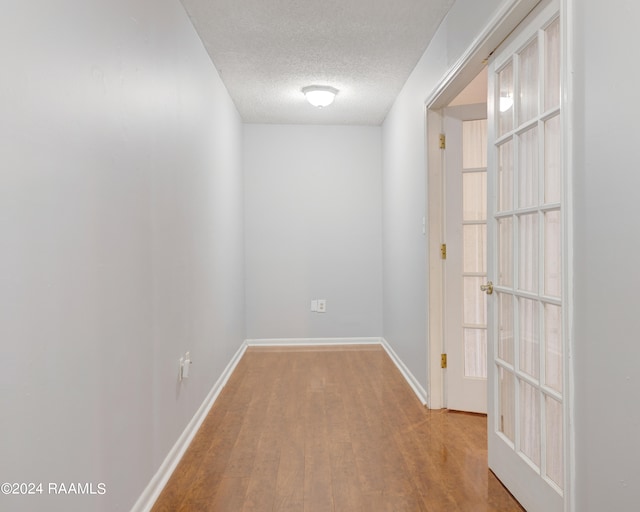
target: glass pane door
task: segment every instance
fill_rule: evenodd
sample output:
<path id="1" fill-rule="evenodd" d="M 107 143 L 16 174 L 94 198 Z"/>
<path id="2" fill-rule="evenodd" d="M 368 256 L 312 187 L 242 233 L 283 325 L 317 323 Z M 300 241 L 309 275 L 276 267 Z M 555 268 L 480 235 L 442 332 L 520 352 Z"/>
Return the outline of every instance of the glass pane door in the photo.
<path id="1" fill-rule="evenodd" d="M 450 409 L 481 413 L 487 413 L 487 297 L 480 289 L 487 279 L 487 133 L 486 105 L 460 105 L 445 109 L 444 125 L 446 136 L 445 209 L 446 213 L 445 238 L 447 245 L 447 256 L 444 262 L 445 276 L 444 305 L 444 339 L 448 362 L 446 371 L 445 390 L 446 407 Z"/>
<path id="2" fill-rule="evenodd" d="M 490 114 L 490 147 L 492 164 L 490 168 L 490 213 L 493 248 L 489 256 L 495 284 L 490 311 L 492 405 L 490 409 L 489 455 L 490 466 L 528 510 L 561 511 L 564 503 L 564 427 L 565 423 L 563 306 L 563 212 L 560 83 L 560 25 L 556 5 L 552 3 L 537 9 L 495 55 L 490 65 L 490 93 L 493 97 L 493 110 Z"/>

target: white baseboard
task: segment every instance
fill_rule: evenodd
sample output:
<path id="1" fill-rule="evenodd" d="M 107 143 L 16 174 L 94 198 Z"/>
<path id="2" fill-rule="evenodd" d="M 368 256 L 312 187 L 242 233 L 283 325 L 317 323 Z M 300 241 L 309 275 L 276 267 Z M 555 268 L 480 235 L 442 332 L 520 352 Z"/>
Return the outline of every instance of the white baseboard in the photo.
<path id="1" fill-rule="evenodd" d="M 194 437 L 220 393 L 242 357 L 247 347 L 247 343 L 243 343 L 210 391 L 200 407 L 188 424 L 151 480 L 131 510 L 131 512 L 146 512 L 150 511 Z"/>
<path id="2" fill-rule="evenodd" d="M 404 377 L 407 382 L 423 405 L 428 405 L 428 395 L 425 389 L 406 366 L 394 351 L 385 338 L 381 338 L 381 343 L 383 347 L 396 366 Z"/>
<path id="3" fill-rule="evenodd" d="M 280 338 L 258 339 L 249 339 L 245 340 L 246 346 L 271 346 L 275 347 L 282 346 L 321 346 L 344 345 L 350 345 L 381 344 L 381 337 L 348 337 L 346 338 Z"/>

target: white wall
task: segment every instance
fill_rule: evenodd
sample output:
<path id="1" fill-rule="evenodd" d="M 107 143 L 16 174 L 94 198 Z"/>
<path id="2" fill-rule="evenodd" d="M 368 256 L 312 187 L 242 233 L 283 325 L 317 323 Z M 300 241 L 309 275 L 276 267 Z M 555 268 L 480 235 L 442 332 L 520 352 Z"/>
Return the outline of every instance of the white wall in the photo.
<path id="1" fill-rule="evenodd" d="M 381 211 L 381 132 L 380 127 L 276 125 L 246 125 L 244 131 L 245 190 L 246 303 L 247 338 L 317 338 L 382 336 Z M 311 299 L 327 299 L 327 313 L 310 313 Z"/>
<path id="2" fill-rule="evenodd" d="M 640 218 L 638 156 L 638 90 L 640 71 L 631 55 L 640 45 L 640 3 L 620 0 L 605 3 L 594 0 L 572 2 L 576 15 L 575 54 L 574 183 L 575 341 L 574 364 L 575 371 L 576 511 L 583 512 L 636 510 L 640 501 L 640 406 L 640 375 L 638 369 L 640 358 L 640 338 L 638 334 L 640 275 L 638 264 L 640 245 L 638 222 Z"/>
<path id="3" fill-rule="evenodd" d="M 4 3 L 0 22 L 0 287 L 0 482 L 44 482 L 44 494 L 39 496 L 0 496 L 0 509 L 16 511 L 125 511 L 130 509 L 244 338 L 242 223 L 241 121 L 178 0 L 115 0 L 100 2 L 40 0 Z M 48 483 L 105 483 L 105 496 L 48 496 Z M 193 355 L 192 377 L 182 385 L 177 384 L 178 358 L 188 349 Z"/>
<path id="4" fill-rule="evenodd" d="M 384 336 L 415 377 L 427 388 L 427 311 L 426 238 L 422 231 L 422 219 L 426 214 L 425 101 L 452 65 L 458 60 L 489 20 L 501 2 L 497 0 L 478 2 L 474 0 L 457 0 L 443 21 L 429 46 L 415 68 L 397 99 L 383 126 L 383 218 Z"/>

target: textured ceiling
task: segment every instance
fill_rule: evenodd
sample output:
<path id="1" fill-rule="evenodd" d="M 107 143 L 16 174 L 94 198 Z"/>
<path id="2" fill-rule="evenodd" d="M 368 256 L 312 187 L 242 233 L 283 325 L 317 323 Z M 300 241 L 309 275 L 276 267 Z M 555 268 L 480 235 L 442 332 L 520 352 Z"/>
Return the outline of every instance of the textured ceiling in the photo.
<path id="1" fill-rule="evenodd" d="M 377 125 L 381 124 L 409 75 L 422 55 L 439 24 L 454 0 L 181 0 L 244 121 L 250 123 L 344 124 Z M 306 102 L 301 92 L 302 86 L 313 85 L 331 85 L 340 90 L 333 105 L 323 109 L 314 108 Z"/>

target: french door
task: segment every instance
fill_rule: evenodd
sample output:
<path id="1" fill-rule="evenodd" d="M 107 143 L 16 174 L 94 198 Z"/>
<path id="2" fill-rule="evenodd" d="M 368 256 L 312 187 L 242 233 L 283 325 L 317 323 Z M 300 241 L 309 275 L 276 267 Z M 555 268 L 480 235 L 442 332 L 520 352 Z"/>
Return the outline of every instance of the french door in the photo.
<path id="1" fill-rule="evenodd" d="M 493 55 L 489 63 L 488 144 L 488 195 L 489 277 L 492 281 L 486 292 L 494 291 L 488 299 L 489 358 L 488 369 L 490 396 L 488 416 L 489 466 L 529 512 L 559 512 L 564 510 L 566 419 L 567 415 L 565 366 L 564 303 L 563 276 L 564 241 L 563 163 L 561 141 L 561 44 L 558 1 L 545 1 L 540 4 Z"/>
<path id="2" fill-rule="evenodd" d="M 487 133 L 486 104 L 450 107 L 444 110 L 444 131 L 446 135 L 445 166 L 445 236 L 447 252 L 444 262 L 445 270 L 444 297 L 445 301 L 444 330 L 445 350 L 447 357 L 445 396 L 447 409 L 480 413 L 487 413 L 487 299 L 479 287 L 486 281 L 487 271 L 486 244 L 487 204 Z"/>

